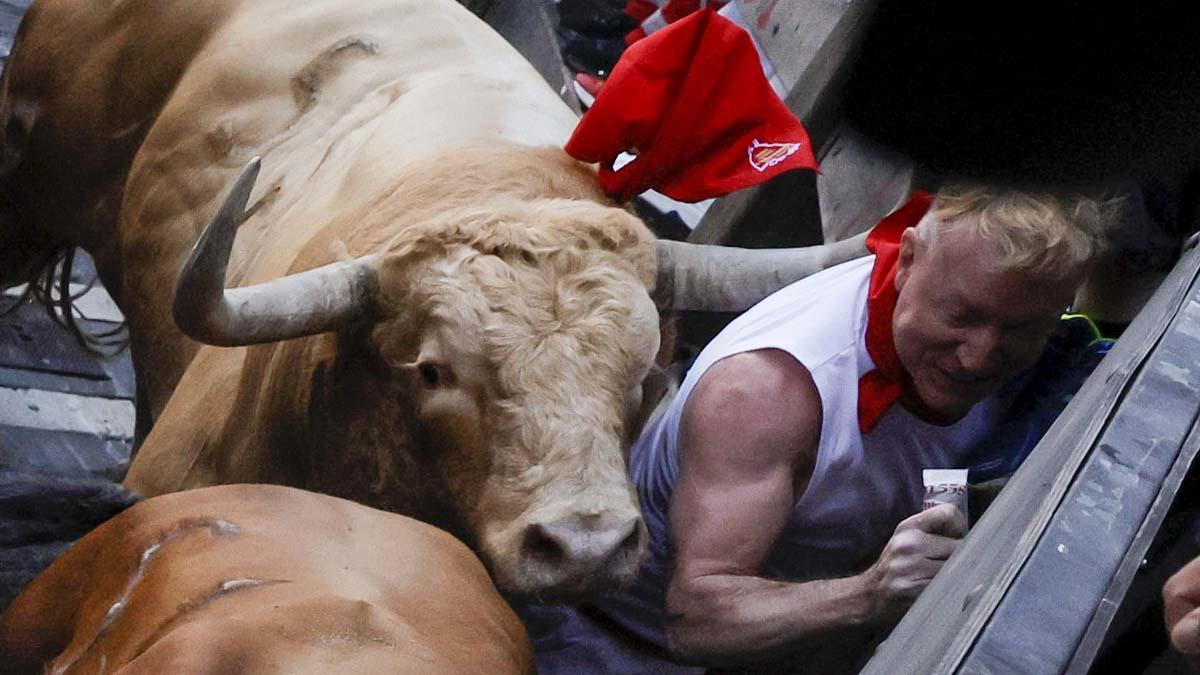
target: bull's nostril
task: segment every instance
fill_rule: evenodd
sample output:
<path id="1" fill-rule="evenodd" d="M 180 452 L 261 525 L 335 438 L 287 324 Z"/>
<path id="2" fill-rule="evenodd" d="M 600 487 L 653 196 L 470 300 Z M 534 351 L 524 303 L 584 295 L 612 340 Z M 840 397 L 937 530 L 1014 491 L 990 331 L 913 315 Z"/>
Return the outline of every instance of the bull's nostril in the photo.
<path id="1" fill-rule="evenodd" d="M 566 568 L 583 567 L 591 568 L 622 560 L 628 560 L 638 555 L 645 542 L 645 527 L 641 519 L 636 517 L 619 522 L 587 516 L 534 524 L 527 527 L 523 536 L 522 551 L 528 558 L 549 566 Z"/>
<path id="2" fill-rule="evenodd" d="M 550 532 L 539 523 L 526 528 L 522 543 L 522 551 L 530 558 L 554 566 L 560 565 L 564 561 L 565 554 L 562 543 Z"/>
<path id="3" fill-rule="evenodd" d="M 644 539 L 646 530 L 640 518 L 633 520 L 630 526 L 628 534 L 621 540 L 618 551 L 626 552 L 635 551 L 641 547 Z"/>

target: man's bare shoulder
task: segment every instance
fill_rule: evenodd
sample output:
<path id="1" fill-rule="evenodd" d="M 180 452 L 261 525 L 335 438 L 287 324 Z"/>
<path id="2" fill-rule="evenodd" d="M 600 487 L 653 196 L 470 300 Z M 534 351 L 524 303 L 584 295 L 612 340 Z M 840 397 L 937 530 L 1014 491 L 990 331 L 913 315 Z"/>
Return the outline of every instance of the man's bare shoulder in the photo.
<path id="1" fill-rule="evenodd" d="M 808 455 L 815 451 L 820 434 L 822 411 L 819 393 L 808 369 L 788 353 L 777 349 L 763 349 L 733 355 L 715 363 L 705 372 L 689 397 L 685 410 L 685 425 L 692 433 L 715 434 L 727 438 L 745 451 L 768 457 Z"/>
<path id="2" fill-rule="evenodd" d="M 805 396 L 817 390 L 808 369 L 787 352 L 779 349 L 761 349 L 738 353 L 717 361 L 703 375 L 697 385 L 696 390 L 706 389 L 715 394 L 727 396 L 751 396 L 757 398 L 768 396 L 773 398 Z"/>

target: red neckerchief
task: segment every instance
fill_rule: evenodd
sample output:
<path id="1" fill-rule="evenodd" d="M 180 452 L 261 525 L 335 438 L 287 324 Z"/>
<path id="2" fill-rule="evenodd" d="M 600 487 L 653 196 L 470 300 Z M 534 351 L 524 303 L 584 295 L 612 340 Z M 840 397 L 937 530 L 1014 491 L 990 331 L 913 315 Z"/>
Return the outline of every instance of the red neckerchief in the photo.
<path id="1" fill-rule="evenodd" d="M 864 433 L 870 432 L 886 412 L 912 386 L 910 377 L 901 364 L 895 349 L 892 323 L 898 295 L 895 284 L 901 237 L 904 230 L 916 225 L 928 210 L 934 197 L 925 191 L 917 191 L 908 202 L 887 216 L 876 225 L 868 236 L 866 246 L 876 257 L 871 275 L 867 305 L 867 325 L 865 339 L 867 350 L 876 367 L 860 377 L 858 395 L 858 415 L 860 430 Z M 912 392 L 911 400 L 921 400 Z"/>

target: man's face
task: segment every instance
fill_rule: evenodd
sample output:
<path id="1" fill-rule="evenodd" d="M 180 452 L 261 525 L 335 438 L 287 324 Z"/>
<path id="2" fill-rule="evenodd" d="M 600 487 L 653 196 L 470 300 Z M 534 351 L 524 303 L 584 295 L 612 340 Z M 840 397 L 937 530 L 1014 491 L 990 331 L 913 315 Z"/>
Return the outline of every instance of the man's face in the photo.
<path id="1" fill-rule="evenodd" d="M 976 234 L 971 227 L 956 227 L 936 233 L 932 242 L 922 241 L 914 230 L 904 232 L 896 280 L 898 296 L 892 332 L 899 359 L 910 375 L 920 402 L 946 424 L 962 418 L 972 406 L 1036 362 L 1062 311 L 1068 306 L 1081 279 L 1080 272 L 1065 278 L 1021 271 L 1004 271 L 998 263 L 1003 255 L 999 245 Z"/>

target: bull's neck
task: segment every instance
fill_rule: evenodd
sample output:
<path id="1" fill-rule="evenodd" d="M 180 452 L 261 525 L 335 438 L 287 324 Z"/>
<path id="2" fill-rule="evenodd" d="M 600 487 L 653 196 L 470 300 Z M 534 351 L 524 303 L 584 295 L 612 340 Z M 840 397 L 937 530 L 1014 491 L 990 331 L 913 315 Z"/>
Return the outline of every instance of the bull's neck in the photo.
<path id="1" fill-rule="evenodd" d="M 440 505 L 447 503 L 433 469 L 410 453 L 412 421 L 383 386 L 376 362 L 343 344 L 347 335 L 327 334 L 249 349 L 241 397 L 260 402 L 249 428 L 236 430 L 243 441 L 240 452 L 255 456 L 261 470 L 258 481 L 281 483 L 341 497 L 377 508 L 412 516 L 463 535 L 456 516 Z"/>

